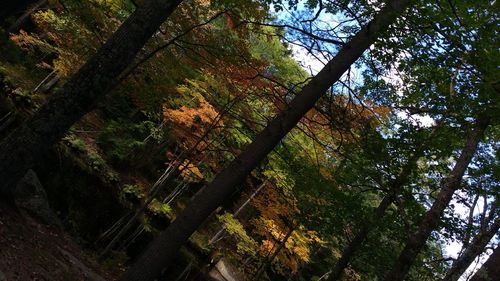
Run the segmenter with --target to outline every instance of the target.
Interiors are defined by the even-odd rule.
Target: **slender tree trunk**
[[[386,210],[390,205],[393,201],[392,196],[388,195],[383,198],[383,199],[375,211],[370,221],[364,224],[354,238],[344,250],[340,258],[327,280],[332,281],[340,280],[344,270],[348,265],[355,253],[363,243],[372,227],[384,216]]]
[[[452,265],[452,267],[447,273],[443,281],[457,281],[467,269],[477,256],[481,254],[484,250],[488,243],[497,233],[500,228],[500,217],[497,217],[491,226],[486,230],[479,233],[472,241],[465,250]]]
[[[395,197],[401,190],[403,185],[407,183],[411,173],[414,169],[423,151],[423,144],[418,149],[414,156],[410,158],[399,174],[391,183],[389,187],[389,194],[387,194],[379,204],[372,216],[364,223],[359,231],[343,252],[340,258],[327,280],[332,281],[340,280],[344,270],[349,264],[355,253],[366,239],[370,231],[383,217],[387,209],[393,202]]]
[[[42,163],[44,155],[55,143],[61,139],[70,127],[85,114],[93,109],[98,101],[102,99],[116,84],[119,76],[134,59],[136,55],[148,40],[175,9],[180,4],[181,0],[149,0],[139,7],[86,63],[60,90],[53,94],[45,104],[29,119],[0,143],[0,194],[8,197],[17,182],[34,163]]]
[[[469,281],[498,281],[500,278],[500,248],[498,244],[488,259]]]
[[[393,268],[385,278],[384,281],[398,281],[403,280],[421,249],[425,244],[432,231],[436,228],[445,209],[451,200],[454,192],[459,188],[463,176],[480,142],[489,123],[489,118],[479,118],[467,138],[465,146],[462,151],[460,156],[457,160],[453,169],[449,177],[445,178],[441,183],[441,189],[431,208],[426,214],[417,231],[407,239],[406,245],[395,264]]]
[[[292,226],[285,236],[283,240],[279,243],[278,247],[273,253],[271,257],[267,258],[265,262],[261,265],[256,273],[252,279],[252,280],[259,281],[261,276],[267,269],[285,246],[289,238],[292,234],[294,230],[294,226],[293,228]]]
[[[413,170],[416,168],[418,160],[423,156],[427,141],[424,141],[418,145],[414,154],[403,167],[401,171],[394,180],[392,180],[388,189],[388,193],[379,204],[372,216],[363,225],[355,237],[343,252],[342,255],[334,268],[329,275],[327,281],[333,281],[340,280],[345,269],[349,264],[355,253],[366,239],[370,231],[382,218],[384,216],[387,209],[394,201],[396,197],[401,191],[403,186],[408,183],[409,178]],[[432,139],[442,126],[440,122],[433,130],[429,138]]]
[[[335,83],[377,38],[383,32],[387,29],[404,10],[410,4],[411,0],[390,0],[386,5],[367,26],[363,27],[339,52],[296,96],[285,110],[269,123],[267,127],[257,135],[253,142],[207,185],[196,194],[186,208],[176,217],[175,221],[152,242],[136,263],[125,274],[121,279],[129,281],[145,280],[150,281],[155,279],[176,257],[180,248],[188,239],[191,235],[222,202],[232,194],[236,185],[240,184],[246,177],[267,155],[313,106],[318,99]]]
[[[147,198],[135,211],[131,218],[123,226],[113,238],[106,246],[99,256],[99,260],[101,261],[105,259],[113,248],[124,235],[126,234],[148,207],[151,202],[155,199],[157,194],[165,184],[169,180],[175,177],[181,173],[177,170],[178,166],[174,163],[172,163],[154,184],[151,188]]]
[[[469,215],[467,224],[464,237],[463,240],[463,248],[465,248],[469,245],[470,241],[471,233],[473,225],[474,211],[475,208],[480,197],[480,194],[477,194],[474,199],[471,205]]]

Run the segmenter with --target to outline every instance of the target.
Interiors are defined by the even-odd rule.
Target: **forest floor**
[[[97,281],[104,280],[116,280],[120,273],[120,268],[111,270],[103,265],[100,265],[90,253],[86,252],[62,230],[39,223],[33,218],[28,215],[20,213],[10,207],[0,205],[0,281],[29,280],[70,280],[74,281],[81,280]]]

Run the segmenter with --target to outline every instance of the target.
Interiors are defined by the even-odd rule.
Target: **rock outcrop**
[[[29,213],[32,216],[44,223],[52,226],[61,227],[61,223],[49,205],[46,193],[36,174],[33,170],[28,170],[28,171],[21,181],[18,183],[17,188],[14,193],[15,202],[18,208]]]

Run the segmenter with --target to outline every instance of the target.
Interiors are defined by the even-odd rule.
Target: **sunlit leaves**
[[[222,223],[225,230],[236,239],[237,243],[237,249],[238,253],[253,256],[257,255],[258,243],[248,235],[241,223],[230,214],[225,212],[223,215],[218,216],[219,221]]]

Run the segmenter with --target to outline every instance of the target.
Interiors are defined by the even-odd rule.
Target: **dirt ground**
[[[59,229],[41,224],[27,214],[22,214],[8,206],[0,205],[0,281],[29,280],[66,281],[90,280],[95,281],[116,280],[120,273],[120,269],[106,270],[103,266],[98,264],[94,258],[73,241],[71,237]]]

